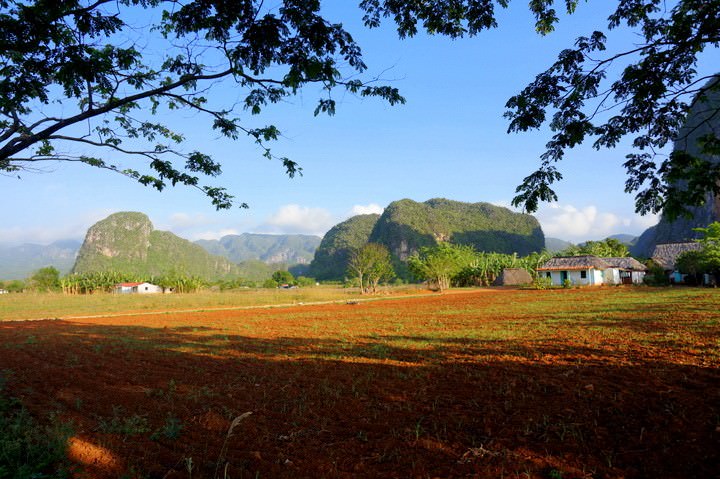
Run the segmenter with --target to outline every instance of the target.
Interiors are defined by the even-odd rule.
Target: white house
[[[540,275],[550,279],[553,285],[564,285],[566,280],[575,285],[632,284],[642,283],[647,268],[636,260],[632,258],[601,258],[591,255],[562,257],[552,258],[536,270]]]
[[[115,290],[116,293],[126,293],[147,294],[162,293],[164,292],[162,287],[146,282],[128,282],[116,285]]]
[[[539,274],[551,279],[553,285],[564,285],[565,281],[569,281],[572,285],[599,285],[603,284],[603,272],[611,266],[596,256],[586,255],[584,256],[562,257],[553,257],[536,270]]]

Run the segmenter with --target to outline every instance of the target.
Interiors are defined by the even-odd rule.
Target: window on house
[[[580,275],[581,279],[587,279],[587,272],[588,271],[584,270],[580,272]]]
[[[551,278],[551,273],[549,270],[547,273],[546,271],[546,276],[547,278]]]

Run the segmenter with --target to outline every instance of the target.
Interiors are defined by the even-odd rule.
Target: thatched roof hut
[[[675,264],[678,257],[683,253],[691,251],[697,251],[701,249],[702,245],[696,242],[685,242],[681,243],[669,243],[659,244],[656,246],[651,259],[665,270],[670,271],[675,270]]]
[[[557,257],[552,258],[536,270],[540,271],[545,271],[562,270],[566,271],[577,270],[585,270],[593,268],[600,270],[604,270],[611,267],[609,264],[602,259],[592,255],[585,255],[581,256]]]
[[[528,272],[528,271],[522,268],[505,268],[499,276],[495,280],[493,283],[494,286],[515,286],[531,284],[533,280],[532,276]]]
[[[631,257],[603,257],[602,260],[609,264],[613,268],[621,270],[630,271],[647,271],[647,267],[635,259]]]

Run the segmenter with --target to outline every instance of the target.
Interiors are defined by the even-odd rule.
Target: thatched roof
[[[592,255],[584,255],[582,256],[560,257],[553,257],[540,267],[539,266],[538,271],[559,270],[584,270],[594,268],[594,269],[603,270],[608,268],[611,266],[602,259]]]
[[[683,243],[668,243],[656,245],[655,249],[652,256],[652,260],[666,270],[674,270],[676,261],[680,254],[690,251],[697,251],[702,248],[701,244],[696,242],[685,242]]]
[[[633,271],[646,271],[647,267],[635,259],[631,257],[603,257],[602,260],[609,264],[613,268],[624,270]]]
[[[497,277],[493,283],[493,285],[498,286],[523,285],[533,283],[533,278],[524,268],[505,268],[502,272],[500,276]]]

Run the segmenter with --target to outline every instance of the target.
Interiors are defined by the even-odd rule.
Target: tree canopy
[[[372,293],[376,293],[380,283],[392,279],[395,275],[389,250],[384,245],[375,243],[368,243],[351,252],[348,264],[348,276],[357,280],[361,294]]]
[[[284,0],[276,7],[257,0],[199,0],[180,2],[173,0],[106,0],[30,1],[0,0],[0,167],[0,172],[11,173],[39,168],[46,161],[76,162],[119,173],[162,191],[168,184],[182,184],[201,189],[218,209],[231,207],[235,199],[224,188],[202,183],[221,174],[221,162],[200,151],[184,151],[181,147],[184,135],[153,117],[158,111],[185,109],[207,116],[209,126],[227,138],[249,137],[267,158],[275,158],[267,144],[281,134],[275,124],[253,129],[238,116],[241,109],[247,115],[258,115],[268,104],[280,102],[310,84],[318,85],[325,94],[319,98],[315,113],[333,113],[336,105],[330,94],[337,87],[359,95],[381,97],[393,104],[404,101],[395,88],[368,84],[358,79],[344,79],[365,70],[360,48],[342,25],[329,23],[320,14],[320,1]],[[211,96],[221,81],[232,81],[243,94],[241,101],[219,101]],[[145,161],[147,168],[127,167],[105,158],[137,157]],[[287,158],[279,158],[290,177],[301,172],[299,165]]]
[[[676,266],[678,270],[691,275],[697,280],[699,275],[705,273],[713,275],[716,282],[720,279],[720,222],[713,222],[705,228],[696,228],[695,230],[703,235],[697,240],[701,245],[701,250],[688,251],[679,255],[676,261]]]
[[[270,5],[258,0],[69,0],[65,2],[0,0],[0,172],[13,173],[38,168],[46,161],[70,161],[113,171],[161,190],[169,184],[183,184],[200,189],[219,208],[229,208],[235,200],[224,188],[204,182],[221,174],[221,162],[200,151],[184,151],[183,136],[152,115],[162,110],[188,109],[208,117],[210,127],[229,138],[249,137],[266,157],[275,158],[268,145],[281,134],[277,126],[251,127],[246,118],[315,84],[322,92],[314,113],[334,114],[333,90],[342,89],[363,96],[377,96],[393,104],[405,102],[398,89],[356,76],[367,70],[360,47],[342,25],[327,21],[322,15],[320,0],[283,0]],[[691,105],[709,91],[720,89],[719,74],[703,76],[697,73],[698,60],[706,49],[720,47],[720,0],[677,0],[670,9],[664,0],[617,0],[617,7],[604,24],[559,53],[557,61],[506,103],[510,132],[522,132],[548,125],[553,133],[537,170],[526,177],[518,188],[513,203],[535,212],[540,202],[558,199],[552,185],[563,177],[557,164],[569,149],[588,141],[597,149],[614,147],[629,139],[634,149],[624,164],[627,170],[626,192],[636,193],[636,211],[679,214],[686,204],[701,204],[708,192],[720,194],[720,166],[682,154],[665,155],[665,147],[675,139]],[[395,24],[400,38],[411,37],[421,31],[458,38],[498,26],[496,8],[509,8],[510,0],[362,0],[358,5],[367,27],[374,28],[387,19]],[[578,0],[535,0],[529,3],[539,35],[550,34],[559,20],[558,7],[570,14],[583,7]],[[635,42],[624,50],[608,51],[607,32],[621,27],[637,34]],[[213,96],[218,82],[233,82],[242,93],[240,102],[225,102]],[[716,134],[702,138],[703,151],[718,157],[720,141]],[[279,158],[290,177],[301,172],[300,166],[289,158]],[[144,159],[146,168],[121,166],[128,156]]]
[[[600,257],[626,257],[630,255],[627,245],[614,238],[606,238],[605,240],[597,241],[588,241],[581,245],[572,246],[562,251],[558,252],[557,256],[571,256],[592,255]]]
[[[408,258],[408,265],[411,272],[417,279],[426,280],[430,288],[442,291],[450,287],[452,278],[459,273],[472,262],[475,256],[475,251],[471,246],[463,245],[456,245],[446,242],[442,242],[435,246],[423,247]]]

